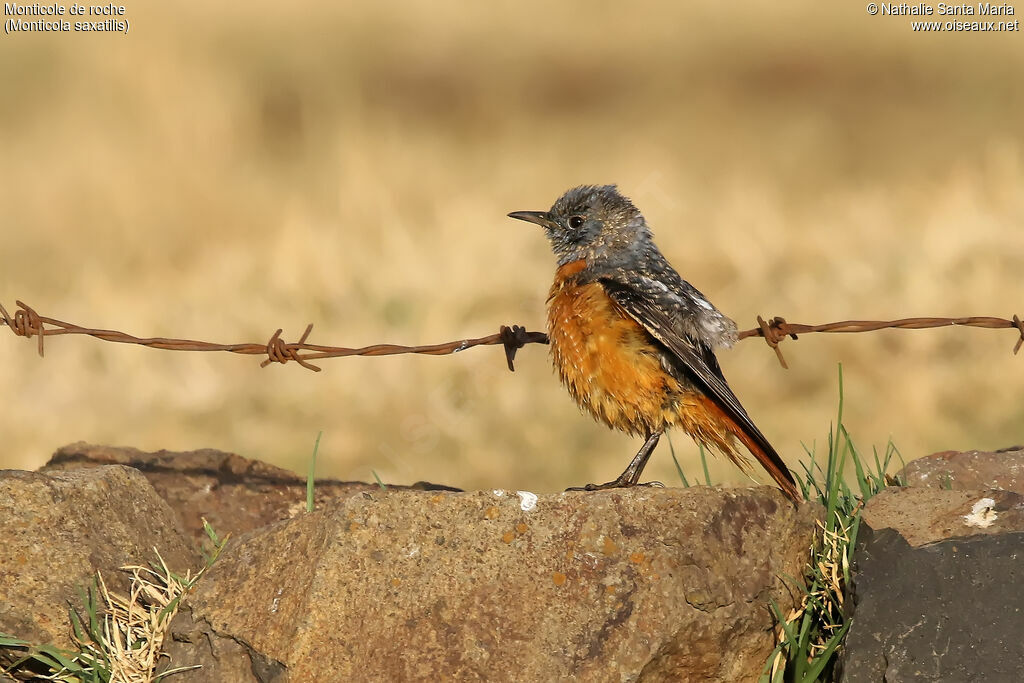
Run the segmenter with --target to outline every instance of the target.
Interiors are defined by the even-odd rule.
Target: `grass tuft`
[[[69,616],[77,653],[50,645],[36,645],[7,634],[0,633],[0,646],[25,652],[21,658],[2,671],[16,680],[47,680],[71,683],[156,683],[173,674],[197,668],[192,666],[174,668],[157,674],[156,669],[162,657],[162,647],[167,630],[183,599],[218,558],[228,540],[227,536],[221,539],[204,518],[203,525],[213,549],[203,551],[205,565],[196,573],[177,574],[169,569],[158,551],[154,549],[157,560],[148,566],[131,565],[120,568],[130,574],[128,595],[122,595],[110,590],[99,570],[87,588],[79,590],[82,609],[69,608]]]
[[[839,404],[835,426],[829,430],[827,457],[823,467],[814,448],[805,448],[810,461],[803,464],[805,474],[798,482],[806,499],[819,501],[826,510],[810,550],[810,558],[801,580],[788,579],[804,593],[800,604],[788,614],[783,614],[777,603],[771,601],[771,609],[779,624],[777,632],[778,643],[771,655],[760,680],[764,683],[800,683],[830,680],[842,641],[852,622],[846,613],[844,601],[850,581],[850,573],[863,506],[870,498],[888,485],[899,485],[898,481],[885,475],[894,458],[903,459],[890,440],[882,457],[875,448],[871,463],[860,454],[843,422],[844,392],[842,369],[839,365]],[[848,464],[853,467],[855,488],[851,488],[844,477]]]

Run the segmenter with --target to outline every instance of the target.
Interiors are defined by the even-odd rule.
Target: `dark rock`
[[[780,577],[802,574],[818,508],[808,505],[795,510],[776,489],[720,490],[702,487],[688,490],[655,488],[534,496],[516,492],[428,493],[371,490],[260,530],[230,546],[190,598],[191,612],[179,614],[173,630],[177,639],[231,652],[240,673],[197,671],[175,675],[181,681],[250,680],[558,680],[755,681],[774,645],[769,597],[787,611],[795,600]],[[177,666],[193,660],[184,647],[175,658]]]
[[[1024,679],[1024,593],[1016,589],[1024,579],[1024,532],[946,540],[915,548],[892,528],[874,532],[865,527],[858,545],[853,624],[847,638],[841,676],[842,683],[876,683],[882,681],[942,681],[948,683],[978,681],[1015,683]]]
[[[960,490],[1002,489],[1024,495],[1024,446],[1016,446],[992,452],[971,451],[967,452],[944,451],[914,460],[907,464],[898,476],[908,486]]]
[[[965,491],[924,488],[886,488],[865,505],[854,567],[852,624],[844,646],[841,681],[853,683],[884,681],[1024,681],[1024,594],[1014,588],[1024,577],[1024,496],[1003,490]]]
[[[53,643],[63,648],[71,645],[68,606],[82,607],[78,591],[90,585],[98,569],[111,589],[124,593],[128,589],[127,576],[118,569],[127,564],[145,565],[156,558],[154,547],[173,571],[182,572],[202,566],[188,539],[181,531],[177,517],[137,470],[112,465],[95,469],[45,474],[10,470],[0,471],[0,526],[3,542],[0,546],[0,631],[34,643]]]
[[[186,606],[173,618],[170,628],[172,637],[164,641],[163,651],[167,658],[161,665],[158,673],[182,666],[197,666],[201,668],[189,671],[188,680],[215,683],[268,683],[282,679],[284,668],[280,663],[269,659],[254,651],[244,643],[229,637],[211,636],[212,630],[206,622],[196,623],[193,619],[190,608]]]
[[[200,543],[207,541],[202,522],[204,517],[220,535],[236,535],[300,514],[306,507],[306,480],[293,472],[234,454],[210,449],[182,452],[165,451],[144,452],[134,448],[99,446],[79,442],[60,448],[40,471],[49,472],[117,464],[133,467],[143,473],[159,494],[181,518],[184,528]],[[315,484],[315,504],[321,505],[329,501],[381,488],[376,484],[320,479]],[[454,490],[422,482],[411,487],[394,487],[403,489],[434,490]]]

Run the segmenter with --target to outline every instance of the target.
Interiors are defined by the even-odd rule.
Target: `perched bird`
[[[714,348],[731,346],[737,339],[737,326],[673,269],[653,242],[651,231],[639,210],[612,185],[579,187],[569,190],[547,211],[516,211],[508,216],[542,226],[550,240],[558,265],[547,301],[550,351],[557,374],[580,407],[608,426],[647,439],[623,473],[615,481],[583,487],[589,490],[635,486],[658,440],[667,428],[680,427],[699,443],[721,452],[748,473],[751,465],[737,450],[738,439],[794,502],[802,497],[788,468],[746,412],[726,382],[714,354]]]

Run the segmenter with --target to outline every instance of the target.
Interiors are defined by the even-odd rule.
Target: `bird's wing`
[[[680,361],[689,379],[694,382],[726,410],[728,415],[753,430],[757,430],[735,395],[727,384],[710,346],[693,335],[679,330],[682,326],[677,322],[680,317],[695,317],[695,313],[671,310],[681,308],[683,304],[674,298],[658,298],[634,285],[628,284],[616,279],[605,278],[600,281],[608,295],[631,317],[639,323]]]
[[[791,474],[775,450],[753,422],[726,382],[710,345],[679,329],[695,327],[680,321],[680,317],[699,315],[694,311],[685,310],[688,304],[677,298],[663,297],[639,287],[624,282],[618,278],[601,278],[600,282],[610,297],[631,317],[644,327],[678,362],[678,368],[720,408],[742,433],[737,435],[782,488],[792,497],[796,494],[796,486]]]

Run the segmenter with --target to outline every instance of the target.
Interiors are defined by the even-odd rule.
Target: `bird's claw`
[[[569,487],[564,491],[593,491],[630,488],[637,487],[655,487],[666,488],[662,482],[656,481],[638,483],[626,481],[614,480],[614,481],[598,484],[591,483],[581,487]]]
[[[517,351],[532,341],[536,341],[537,334],[527,332],[525,327],[518,325],[506,326],[502,325],[499,331],[500,337],[504,348],[509,370],[514,372],[514,361]]]

